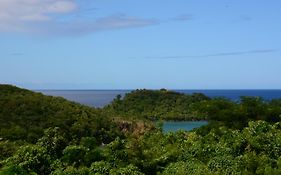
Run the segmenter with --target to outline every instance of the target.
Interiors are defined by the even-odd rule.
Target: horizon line
[[[217,88],[219,89],[213,88],[199,89],[175,89],[157,88],[144,88],[126,89],[106,89],[108,88],[102,89],[69,89],[65,88],[67,89],[30,89],[28,90],[37,91],[126,91],[143,90],[158,90],[165,89],[169,91],[177,91],[188,90],[193,91],[210,90],[226,90],[224,91],[233,90],[238,90],[236,91],[243,90],[281,90],[281,88],[235,88],[223,89]]]

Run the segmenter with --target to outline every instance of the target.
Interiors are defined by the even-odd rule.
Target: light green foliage
[[[144,175],[143,173],[139,171],[139,169],[135,166],[130,164],[130,165],[127,166],[122,168],[116,169],[111,170],[110,174],[113,175]]]
[[[117,138],[105,147],[103,151],[103,155],[106,159],[109,162],[113,165],[115,166],[123,161],[127,162],[128,160],[128,153],[124,151],[125,147],[125,140],[123,140],[118,137]]]
[[[77,168],[70,166],[69,166],[64,169],[57,169],[50,174],[53,175],[88,175],[89,173],[89,169],[87,167],[83,167]]]
[[[90,175],[109,175],[111,168],[112,170],[112,165],[110,163],[103,161],[99,161],[101,162],[95,162],[91,165],[90,170]]]
[[[215,173],[211,173],[207,168],[206,165],[203,164],[199,162],[194,161],[182,162],[184,161],[180,161],[178,162],[169,164],[164,170],[162,174],[165,175],[185,175],[189,174],[196,175],[210,175]]]
[[[41,139],[38,140],[37,145],[46,149],[49,155],[50,155],[55,159],[60,157],[63,149],[67,146],[67,139],[65,138],[65,134],[57,127],[53,128],[49,128],[45,130],[44,135]]]
[[[17,165],[22,168],[29,172],[35,172],[39,174],[45,174],[51,172],[50,166],[51,162],[51,158],[49,154],[48,156],[47,150],[43,147],[42,147],[35,145],[25,145],[27,146],[22,146],[14,155],[14,156],[7,159],[6,162],[7,165]]]

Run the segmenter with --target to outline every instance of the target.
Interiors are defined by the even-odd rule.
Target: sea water
[[[188,131],[189,131],[195,128],[199,128],[200,127],[208,124],[208,122],[206,121],[165,121],[162,128],[164,133],[169,132],[173,132],[181,130]]]
[[[123,96],[127,93],[131,92],[131,90],[36,90],[36,92],[41,92],[46,95],[57,96],[63,97],[69,100],[77,102],[92,107],[103,107],[108,104],[119,94]],[[240,96],[257,96],[261,97],[265,100],[269,100],[279,98],[277,99],[281,99],[281,90],[174,90],[181,93],[189,94],[196,93],[202,93],[212,98],[217,97],[222,97],[227,98],[233,100],[239,100]]]

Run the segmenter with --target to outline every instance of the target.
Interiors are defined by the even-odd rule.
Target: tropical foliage
[[[148,90],[142,89],[144,90],[135,90],[130,93],[126,94],[124,98],[121,98],[121,96],[117,96],[112,103],[104,109],[114,113],[114,115],[120,115],[123,117],[127,116],[130,118],[135,115],[138,118],[143,118],[153,120],[165,119],[166,120],[203,120],[207,117],[198,113],[193,109],[193,105],[197,103],[210,100],[210,98],[202,94],[197,93],[190,95],[175,92],[162,89],[158,91]]]
[[[250,97],[242,97],[240,101],[234,102],[222,98],[211,99],[201,94],[186,95],[164,90],[156,91],[138,90],[128,94],[123,98],[118,96],[113,103],[103,109],[90,108],[76,103],[70,102],[62,98],[52,97],[7,85],[0,85],[0,175],[25,175],[29,174],[56,175],[140,175],[148,174],[154,175],[216,174],[281,174],[281,125],[280,121],[281,109],[281,100],[264,101],[260,98]],[[206,119],[210,121],[208,125],[189,132],[184,131],[165,133],[150,120],[167,119],[195,120]]]

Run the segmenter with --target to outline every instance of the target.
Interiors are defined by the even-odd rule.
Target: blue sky
[[[127,89],[144,88],[193,89],[281,89],[281,0],[218,0],[214,1],[194,0],[90,0],[0,0],[0,83],[14,84],[23,87],[33,89]]]

